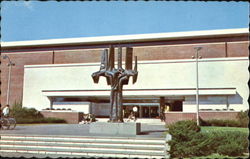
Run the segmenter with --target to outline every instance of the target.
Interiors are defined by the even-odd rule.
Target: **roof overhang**
[[[249,32],[248,28],[241,28],[237,29],[231,29],[211,30],[197,31],[179,32],[161,33],[145,34],[123,35],[108,36],[90,37],[76,38],[54,39],[41,40],[23,41],[5,42],[1,42],[1,47],[4,49],[12,48],[29,47],[47,47],[51,46],[70,45],[76,45],[95,44],[112,43],[141,42],[154,41],[169,40],[184,39],[188,39],[192,38],[194,39],[207,37],[205,38],[227,37],[231,37],[244,35],[248,35],[250,33]]]
[[[123,92],[123,96],[126,97],[152,97],[171,96],[189,96],[196,95],[196,89],[194,88],[189,88],[183,89],[177,88],[175,89],[125,89]],[[110,90],[43,90],[42,93],[44,96],[51,97],[109,97],[110,95]],[[200,88],[199,91],[199,95],[235,95],[236,93],[236,88]]]

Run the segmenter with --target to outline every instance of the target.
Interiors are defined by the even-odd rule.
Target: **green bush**
[[[55,118],[40,118],[32,119],[28,118],[25,118],[17,120],[17,123],[22,124],[26,124],[30,123],[28,124],[35,123],[63,123],[67,122],[63,119]]]
[[[168,126],[169,130],[167,131],[173,136],[171,137],[181,138],[182,136],[186,136],[190,134],[194,134],[194,132],[199,132],[201,130],[199,126],[197,126],[197,123],[195,121],[191,120],[186,120],[184,121],[179,121],[175,123]]]
[[[242,111],[237,114],[237,118],[241,124],[242,127],[248,127],[249,122],[249,118],[248,113],[249,115],[249,110],[247,110],[243,112],[244,111]]]
[[[172,136],[172,140],[168,141],[170,148],[169,154],[173,157],[177,157],[181,158],[186,157],[205,156],[210,155],[216,153],[223,155],[234,156],[238,156],[243,155],[244,152],[248,152],[248,133],[237,131],[226,131],[202,132],[200,131],[200,127],[196,125],[196,122],[192,121],[180,121],[168,126],[169,130],[168,131]]]
[[[22,107],[22,104],[20,103],[15,102],[15,103],[11,109],[10,112],[10,116],[11,116],[15,118],[18,124],[31,123],[65,123],[66,121],[62,119],[54,118],[44,118],[42,114],[40,112],[33,108],[30,108]]]
[[[242,127],[242,125],[240,121],[236,120],[226,120],[216,119],[213,119],[209,120],[203,120],[201,123],[202,126],[214,126],[229,127]]]
[[[172,157],[184,157],[201,156],[208,155],[207,151],[205,151],[207,148],[207,141],[202,133],[200,133],[200,128],[195,121],[189,120],[185,121],[179,121],[174,124],[172,124],[168,126],[169,130],[168,131],[172,136],[172,140],[167,143],[170,145],[170,149],[169,153],[170,153]]]
[[[237,120],[228,120],[216,119],[204,120],[200,118],[200,122],[201,126],[214,126],[231,127],[248,127],[249,119],[248,114],[249,110],[245,110],[247,111],[242,111],[237,114]]]
[[[208,144],[210,145],[211,149],[214,153],[218,153],[224,155],[232,156],[233,152],[227,154],[219,152],[219,147],[226,145],[232,145],[230,146],[236,145],[242,148],[240,152],[239,150],[237,155],[241,155],[245,152],[248,152],[248,133],[246,133],[238,131],[217,131],[215,132],[203,133],[209,140]],[[234,149],[239,149],[236,147],[231,149],[233,150]],[[222,148],[224,147],[220,148],[220,151],[224,149]]]
[[[36,109],[32,108],[21,107],[20,105],[14,105],[11,110],[10,112],[10,116],[12,116],[16,119],[17,123],[26,123],[23,121],[27,121],[27,123],[34,123],[34,121],[38,121],[42,119],[43,119],[43,117]]]
[[[236,156],[238,156],[242,154],[243,150],[243,148],[239,145],[238,145],[235,143],[231,143],[224,145],[220,145],[218,148],[218,153],[221,155]]]

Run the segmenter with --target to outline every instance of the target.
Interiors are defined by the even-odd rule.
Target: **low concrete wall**
[[[89,133],[96,134],[100,134],[117,135],[139,135],[141,131],[141,123],[128,122],[122,123],[117,123],[101,122],[97,122],[95,123],[91,123],[89,127]]]
[[[232,120],[236,119],[238,112],[234,111],[211,111],[207,112],[201,111],[200,110],[199,115],[203,120],[216,119],[222,119],[226,120],[227,119]],[[192,113],[176,112],[167,112],[169,113],[165,113],[165,120],[166,124],[170,124],[178,121],[185,120],[196,120],[196,113]]]
[[[81,120],[82,122],[83,117],[83,113],[79,112],[64,111],[48,110],[44,110],[39,112],[45,117],[51,117],[64,119],[67,123],[74,124],[78,124]]]

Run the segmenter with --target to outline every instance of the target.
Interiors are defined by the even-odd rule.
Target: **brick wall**
[[[228,42],[227,45],[227,56],[230,57],[248,57],[249,55],[248,49],[249,45],[249,41],[244,41],[246,42]]]
[[[163,60],[186,59],[191,59],[195,52],[194,48],[198,44],[191,44],[189,45],[166,45],[150,46],[146,46],[134,47],[134,56],[137,56],[139,61],[150,60]],[[233,57],[248,57],[248,42],[222,42],[220,43],[202,43],[198,45],[204,48],[198,53],[204,58],[210,58]],[[73,63],[81,63],[100,62],[101,53],[103,49],[79,49],[77,50],[65,50],[55,51],[55,55],[54,59],[56,64]]]
[[[199,112],[199,116],[203,119],[205,120],[214,119],[228,119],[235,120],[238,112],[232,112],[228,111],[220,112],[216,112],[212,111],[214,112]],[[170,113],[165,113],[165,121],[168,125],[169,124],[179,121],[184,120],[196,120],[196,113],[192,113],[174,112],[168,112]]]
[[[124,46],[129,45],[134,48],[134,55],[138,56],[138,61],[149,60],[159,60],[182,59],[191,59],[195,52],[194,47],[197,46],[202,46],[203,48],[200,52],[203,58],[233,57],[248,57],[248,48],[249,42],[247,41],[248,37],[240,37],[220,38],[180,40],[171,41],[151,42],[143,43],[121,44]],[[100,58],[101,52],[106,45],[108,48],[109,44],[103,45],[101,49],[96,46],[78,46],[78,48],[73,49],[69,46],[62,46],[62,48],[43,48],[48,51],[36,51],[32,47],[30,51],[10,50],[7,54],[4,49],[2,53],[9,56],[12,62],[16,64],[13,68],[11,74],[10,99],[10,105],[12,105],[16,102],[22,101],[23,84],[24,66],[25,65],[53,64],[76,63],[100,62]],[[7,87],[8,73],[7,60],[1,60],[1,104],[4,105],[6,104]]]
[[[64,112],[48,111],[41,111],[41,114],[45,117],[51,117],[64,119],[67,123],[72,124],[78,124],[81,120],[82,122],[83,117],[83,113],[77,112]]]
[[[21,102],[22,100],[23,85],[24,65],[45,64],[51,64],[52,62],[52,53],[50,52],[45,52],[41,53],[33,53],[7,54],[13,63],[15,63],[15,66],[12,66],[11,76],[10,93],[9,97],[10,99],[10,103],[8,104],[12,105],[16,102]],[[1,103],[5,105],[7,102],[7,92],[8,78],[8,74],[9,70],[7,64],[8,64],[8,60],[1,60]]]

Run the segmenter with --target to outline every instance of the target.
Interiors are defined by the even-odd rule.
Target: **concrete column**
[[[142,118],[142,106],[140,104],[139,108],[140,106],[139,111],[139,118]]]
[[[92,114],[92,102],[90,102],[89,105],[89,113]]]
[[[50,104],[50,109],[54,108],[53,107],[53,98],[49,98]]]
[[[165,121],[164,106],[165,108],[165,97],[160,97],[160,111],[158,112],[160,112],[159,116],[160,114],[160,119],[163,121]]]
[[[147,106],[149,107],[149,118],[151,118],[151,106]]]
[[[165,105],[165,97],[160,97],[160,111],[161,113]]]

